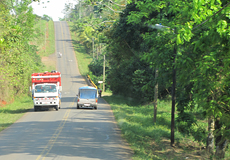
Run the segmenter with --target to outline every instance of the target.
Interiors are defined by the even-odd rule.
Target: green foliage
[[[1,89],[0,95],[0,99],[6,101],[13,100],[15,96],[27,93],[29,84],[31,83],[30,76],[32,72],[37,70],[41,66],[41,62],[40,58],[36,53],[37,49],[36,46],[30,44],[29,42],[33,40],[34,36],[34,32],[35,17],[32,13],[32,8],[28,6],[27,0],[25,3],[20,3],[14,7],[16,15],[10,14],[10,10],[4,5],[0,4],[1,8],[1,17],[5,17],[1,20],[1,28],[4,28],[1,33],[1,37],[4,41],[1,42],[0,59],[1,66],[0,69],[0,91]]]
[[[28,110],[32,108],[33,104],[33,101],[31,101],[31,96],[25,95],[21,95],[15,99],[14,103],[10,104],[6,104],[4,107],[0,107],[0,131],[1,131],[8,127],[14,123],[27,112],[28,112]]]
[[[205,153],[205,151],[201,151],[200,148],[205,147],[205,144],[201,142],[205,139],[203,132],[203,128],[208,127],[202,122],[197,122],[198,126],[192,124],[192,135],[185,135],[176,130],[175,133],[176,145],[172,148],[169,141],[171,136],[170,132],[171,126],[171,113],[171,101],[160,100],[158,103],[158,112],[156,125],[152,123],[154,106],[152,105],[138,105],[133,101],[123,96],[103,96],[104,99],[110,104],[112,109],[118,125],[121,129],[124,136],[130,145],[134,152],[133,159],[144,159],[142,160],[150,159],[184,159],[185,155],[189,155],[190,159],[208,159]],[[193,142],[195,139],[200,141],[200,143]],[[177,152],[174,151],[177,150]]]
[[[43,20],[48,21],[52,21],[52,18],[47,15],[44,14],[41,18]]]
[[[93,61],[88,65],[89,69],[93,74],[93,75],[97,76],[101,76],[103,73],[103,69],[104,61],[103,56],[99,56],[99,58],[97,59],[93,59]],[[108,72],[109,67],[107,65],[105,68],[106,73],[105,74],[109,73]]]
[[[191,126],[196,123],[197,120],[196,120],[195,116],[191,113],[186,112],[184,113],[180,116],[177,119],[177,127],[179,131],[186,134],[190,134],[191,132],[191,128],[192,130]]]
[[[203,141],[206,130],[205,126],[197,125],[194,116],[188,113],[197,109],[202,109],[202,115],[203,119],[213,116],[221,122],[217,130],[223,129],[220,139],[224,140],[229,137],[223,136],[229,132],[226,126],[230,125],[228,120],[230,117],[229,112],[230,108],[229,93],[229,84],[230,80],[229,67],[230,63],[229,59],[230,43],[229,39],[230,31],[230,21],[229,17],[230,9],[228,0],[218,0],[206,1],[200,0],[190,1],[178,0],[174,2],[167,0],[129,1],[125,8],[119,15],[113,14],[115,22],[109,28],[105,25],[101,25],[100,17],[105,13],[105,8],[100,6],[96,2],[95,11],[99,11],[96,15],[79,20],[76,26],[82,38],[82,42],[90,47],[92,43],[91,38],[95,37],[95,43],[106,43],[106,56],[109,63],[109,70],[107,80],[113,93],[134,98],[138,97],[144,101],[148,102],[153,100],[153,88],[157,81],[159,85],[159,94],[165,97],[165,93],[170,93],[172,69],[175,67],[177,72],[176,79],[176,98],[178,117],[178,127],[180,131],[193,136],[199,141]],[[159,70],[159,77],[156,79],[154,75],[155,68]],[[95,66],[94,75],[100,75],[100,70],[97,71]],[[161,28],[157,28],[156,24],[162,24]],[[109,20],[109,15],[105,17]],[[87,23],[90,28],[86,27]],[[86,3],[90,4],[88,0]]]
[[[102,56],[98,56],[100,57],[97,59],[93,59],[93,61],[88,65],[90,78],[91,78],[94,83],[99,87],[102,88],[101,84],[98,83],[98,81],[103,81],[103,72],[104,58],[103,60]],[[107,77],[109,70],[108,64],[106,62],[105,71],[105,89],[109,88],[109,84],[107,82]]]
[[[221,1],[213,1],[213,3],[209,3],[206,1],[192,1],[194,2],[177,1],[177,3],[171,3],[168,1],[158,1],[151,2],[153,1],[139,1],[135,2],[139,11],[132,12],[128,17],[128,22],[131,24],[139,24],[145,18],[145,24],[152,26],[160,23],[167,28],[156,31],[158,33],[148,33],[144,35],[146,42],[153,43],[151,53],[146,53],[144,58],[149,62],[152,62],[153,66],[165,69],[163,71],[172,70],[173,63],[172,60],[174,47],[176,46],[177,53],[175,53],[176,58],[177,78],[177,100],[179,115],[180,128],[187,129],[191,122],[194,122],[193,117],[186,115],[186,110],[193,110],[195,103],[206,111],[206,116],[213,116],[221,118],[222,125],[229,125],[225,118],[230,116],[225,110],[229,110],[228,90],[226,90],[229,82],[227,67],[225,64],[230,64],[226,58],[229,54],[229,35],[225,34],[229,32],[229,19],[226,15],[229,11],[226,5],[230,5],[225,0]],[[155,10],[158,14],[150,19],[148,19]],[[187,133],[192,131],[186,130]]]
[[[206,128],[207,126],[201,123],[198,123],[197,117],[194,113],[190,111],[190,112],[179,113],[181,114],[177,116],[176,122],[176,126],[179,132],[186,135],[191,136],[193,136],[196,141],[205,143],[207,139],[207,133]]]

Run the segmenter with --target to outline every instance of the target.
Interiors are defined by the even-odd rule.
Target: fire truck
[[[34,73],[31,75],[32,83],[32,87],[30,87],[32,92],[32,97],[34,104],[34,111],[36,111],[42,108],[51,108],[51,107],[57,110],[60,109],[61,103],[61,93],[62,89],[61,82],[61,73],[56,71],[52,71],[50,72],[38,73]]]

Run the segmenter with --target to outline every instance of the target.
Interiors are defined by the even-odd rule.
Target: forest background
[[[224,158],[229,145],[230,130],[229,83],[230,78],[229,71],[230,58],[229,54],[230,18],[230,2],[226,0],[189,0],[185,1],[179,0],[172,2],[168,0],[124,1],[120,0],[114,1],[95,1],[85,0],[72,7],[67,3],[64,12],[65,16],[62,20],[69,21],[74,36],[78,37],[76,42],[83,45],[87,54],[92,56],[93,60],[89,65],[89,74],[92,80],[100,86],[97,82],[102,80],[106,83],[103,91],[110,91],[115,95],[120,95],[138,105],[143,106],[154,101],[155,108],[153,125],[157,125],[159,120],[157,116],[156,107],[158,101],[172,99],[172,108],[176,103],[176,130],[185,136],[192,136],[194,140],[204,146],[210,158]],[[31,43],[39,32],[35,32],[35,19],[42,18],[32,14],[32,8],[27,7],[32,1],[25,1],[12,7],[11,1],[1,0],[0,39],[0,87],[1,102],[9,102],[19,95],[28,93],[28,88],[23,86],[29,86],[31,73],[41,70],[41,57],[36,53],[38,49],[35,44]],[[103,67],[105,61],[105,76],[103,80]],[[13,8],[15,14],[10,13]],[[205,123],[199,123],[200,119]],[[173,142],[172,147],[176,145]]]

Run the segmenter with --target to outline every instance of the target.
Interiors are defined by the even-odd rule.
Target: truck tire
[[[59,105],[56,105],[55,108],[57,112],[59,109]]]
[[[77,105],[77,109],[79,109],[80,108],[78,104]]]
[[[37,111],[37,107],[35,105],[34,107],[34,111],[36,112]]]
[[[97,106],[94,106],[94,109],[97,110]]]
[[[61,107],[61,100],[59,100],[59,110]]]

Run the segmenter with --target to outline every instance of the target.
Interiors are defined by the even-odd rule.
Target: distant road
[[[71,41],[70,33],[67,23],[58,21],[54,22],[56,39],[56,51],[62,53],[62,57],[57,59],[57,70],[62,73],[62,102],[61,109],[58,111],[53,110],[47,111],[42,111],[34,112],[32,109],[14,124],[0,133],[0,160],[71,160],[124,160],[131,159],[132,154],[131,150],[121,137],[120,132],[116,124],[110,107],[103,99],[99,99],[98,110],[84,109],[76,109],[76,96],[79,87],[86,85],[85,81],[79,73],[75,56]]]

